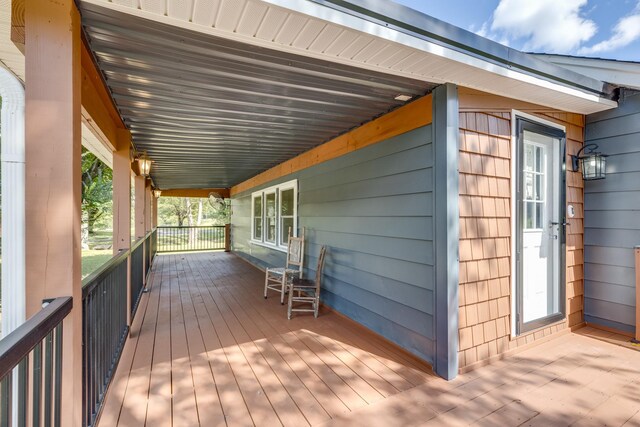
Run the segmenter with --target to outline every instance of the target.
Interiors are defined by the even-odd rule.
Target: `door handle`
[[[563,223],[557,222],[550,222],[550,226],[559,225],[565,226],[569,226],[570,224],[567,222],[561,222]]]

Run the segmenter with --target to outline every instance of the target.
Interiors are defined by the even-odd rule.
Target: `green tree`
[[[104,215],[111,211],[112,199],[112,170],[93,154],[83,147],[82,152],[82,208],[87,224],[89,234],[93,233],[95,223]]]

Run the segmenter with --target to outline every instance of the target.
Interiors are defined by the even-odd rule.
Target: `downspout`
[[[23,85],[17,77],[8,70],[0,66],[0,95],[2,102],[0,121],[1,150],[0,155],[1,167],[2,223],[2,272],[1,276],[2,302],[2,325],[1,336],[5,336],[22,324],[26,318],[25,239],[25,93]]]

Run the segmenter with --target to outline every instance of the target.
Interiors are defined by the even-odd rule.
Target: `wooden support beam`
[[[26,260],[27,317],[41,310],[43,299],[65,296],[73,297],[73,308],[63,323],[64,331],[62,369],[62,396],[63,407],[61,425],[75,427],[82,426],[82,303],[81,270],[81,29],[80,15],[73,0],[42,1],[38,0],[25,0],[25,21],[26,106],[25,147],[26,171],[25,175],[26,227]]]
[[[299,155],[245,181],[231,188],[230,192],[232,196],[287,175],[344,155],[348,153],[388,139],[429,124],[432,122],[432,95],[427,95],[363,125],[332,140]]]
[[[154,228],[155,229],[158,225],[158,198],[154,196],[153,195],[152,201],[153,199],[153,203],[152,212],[153,210],[152,217],[152,228]]]
[[[146,234],[145,223],[145,177],[139,175],[134,177],[134,226],[135,240],[137,240]]]
[[[145,234],[151,231],[152,227],[151,223],[152,221],[152,202],[153,196],[152,192],[151,179],[147,178],[145,181]]]
[[[224,198],[230,197],[230,190],[226,188],[212,188],[208,189],[163,189],[161,196],[164,197],[181,197],[204,198],[208,198],[210,193],[214,192],[220,194]]]
[[[636,290],[635,313],[636,317],[635,338],[638,341],[640,341],[640,246],[636,246],[635,251],[635,274]]]
[[[130,139],[130,135],[128,131],[124,130],[118,130],[118,135],[119,145],[125,148],[113,152],[113,191],[112,195],[113,201],[113,250],[115,256],[120,250],[129,250],[131,242],[131,166],[129,145]]]
[[[82,74],[81,94],[82,110],[83,117],[87,125],[98,138],[102,142],[108,147],[110,151],[115,151],[126,148],[119,145],[124,140],[118,137],[118,131],[126,128],[119,114],[95,64],[86,43],[83,42],[81,54]],[[130,145],[130,139],[126,142]]]

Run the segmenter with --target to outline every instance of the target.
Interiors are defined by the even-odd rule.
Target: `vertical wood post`
[[[117,143],[118,149],[113,152],[113,193],[112,197],[113,201],[113,251],[114,255],[123,250],[130,250],[131,244],[131,170],[130,147],[131,142],[130,131],[123,129],[119,129],[117,135]],[[130,269],[131,257],[129,253],[127,260],[127,307],[131,307],[131,278]],[[131,312],[127,309],[127,323],[130,327],[132,324]]]
[[[119,149],[113,153],[113,253],[116,254],[121,250],[129,250],[131,243],[131,183],[130,138],[129,131],[123,129],[118,131],[118,141]]]
[[[635,278],[636,290],[635,313],[636,317],[635,324],[635,339],[640,342],[640,246],[635,246]]]
[[[146,181],[144,176],[136,176],[134,179],[134,188],[135,210],[134,219],[135,221],[134,226],[135,240],[137,240],[145,235],[145,202],[146,196],[145,181]]]
[[[152,230],[151,220],[152,218],[152,206],[153,202],[152,200],[153,196],[152,192],[151,181],[150,179],[146,179],[145,184],[145,235]]]
[[[82,304],[81,271],[81,39],[80,16],[73,0],[42,1],[38,0],[25,0],[25,58],[26,70],[25,151],[26,253],[28,265],[26,272],[27,317],[41,310],[43,299],[64,296],[73,297],[73,309],[63,322],[64,333],[62,367],[62,390],[60,398],[64,404],[61,421],[62,426],[77,427],[82,426]]]
[[[153,199],[152,227],[153,229],[157,228],[158,224],[158,208],[159,198],[158,198],[154,196]]]
[[[231,235],[230,237],[231,229],[231,224],[227,223],[226,225],[225,223],[225,252],[230,252],[231,250]]]

